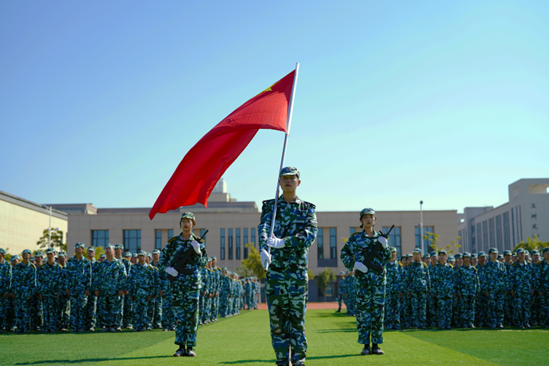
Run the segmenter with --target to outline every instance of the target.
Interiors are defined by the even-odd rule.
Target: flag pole
[[[274,229],[275,225],[278,202],[279,196],[279,184],[280,172],[283,167],[286,151],[287,142],[290,131],[292,116],[295,93],[298,75],[299,67],[299,61],[296,64],[295,72],[289,106],[288,109],[286,130],[281,158],[280,167],[278,171],[275,196],[275,200],[272,219],[271,222],[270,233],[269,237],[272,237],[274,234]],[[267,261],[263,264],[266,271],[269,265]],[[268,253],[270,254],[272,248],[268,247]]]

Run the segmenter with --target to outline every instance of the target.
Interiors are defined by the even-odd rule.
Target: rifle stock
[[[192,269],[184,268],[187,263],[188,263],[190,259],[196,255],[195,249],[191,247],[184,251],[179,253],[174,259],[175,260],[171,262],[174,263],[173,267],[178,273],[182,273],[186,275],[189,275],[193,273]],[[208,231],[207,229],[199,240],[200,243],[202,243]],[[169,281],[174,281],[176,277],[172,276],[169,273],[167,277]]]

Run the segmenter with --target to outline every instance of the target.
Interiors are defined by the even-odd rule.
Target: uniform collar
[[[299,205],[302,203],[302,202],[298,196],[296,196],[296,198],[289,204],[295,203]],[[288,204],[285,200],[282,194],[281,196],[280,194],[278,202]]]

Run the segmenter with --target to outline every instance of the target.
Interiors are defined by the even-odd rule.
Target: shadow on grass
[[[166,355],[164,356],[136,357],[111,358],[92,358],[88,359],[68,360],[48,360],[32,362],[27,362],[17,363],[14,365],[29,365],[50,364],[60,363],[67,364],[88,363],[92,363],[106,361],[122,361],[133,360],[148,359],[169,358],[173,358],[173,356]]]
[[[364,357],[358,354],[347,354],[345,355],[324,356],[308,357],[307,356],[306,360],[313,360],[342,358],[349,357],[353,357],[355,356],[360,357]],[[273,363],[275,362],[274,358],[273,360],[242,360],[227,362],[223,362],[220,364],[236,364],[257,363]]]

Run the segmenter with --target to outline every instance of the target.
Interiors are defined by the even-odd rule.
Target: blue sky
[[[424,199],[424,209],[462,209],[466,206],[499,205],[507,201],[507,185],[521,178],[549,177],[547,146],[549,131],[549,1],[358,1],[354,2],[160,1],[23,1],[0,2],[0,189],[39,203],[93,203],[99,207],[151,207],[184,155],[203,135],[237,107],[291,71],[300,62],[292,127],[285,165],[297,166],[303,174],[299,197],[316,204],[319,211],[357,211],[366,206],[381,210],[415,210]],[[283,138],[282,132],[262,130],[225,174],[230,194],[240,201],[260,201],[273,197]]]

